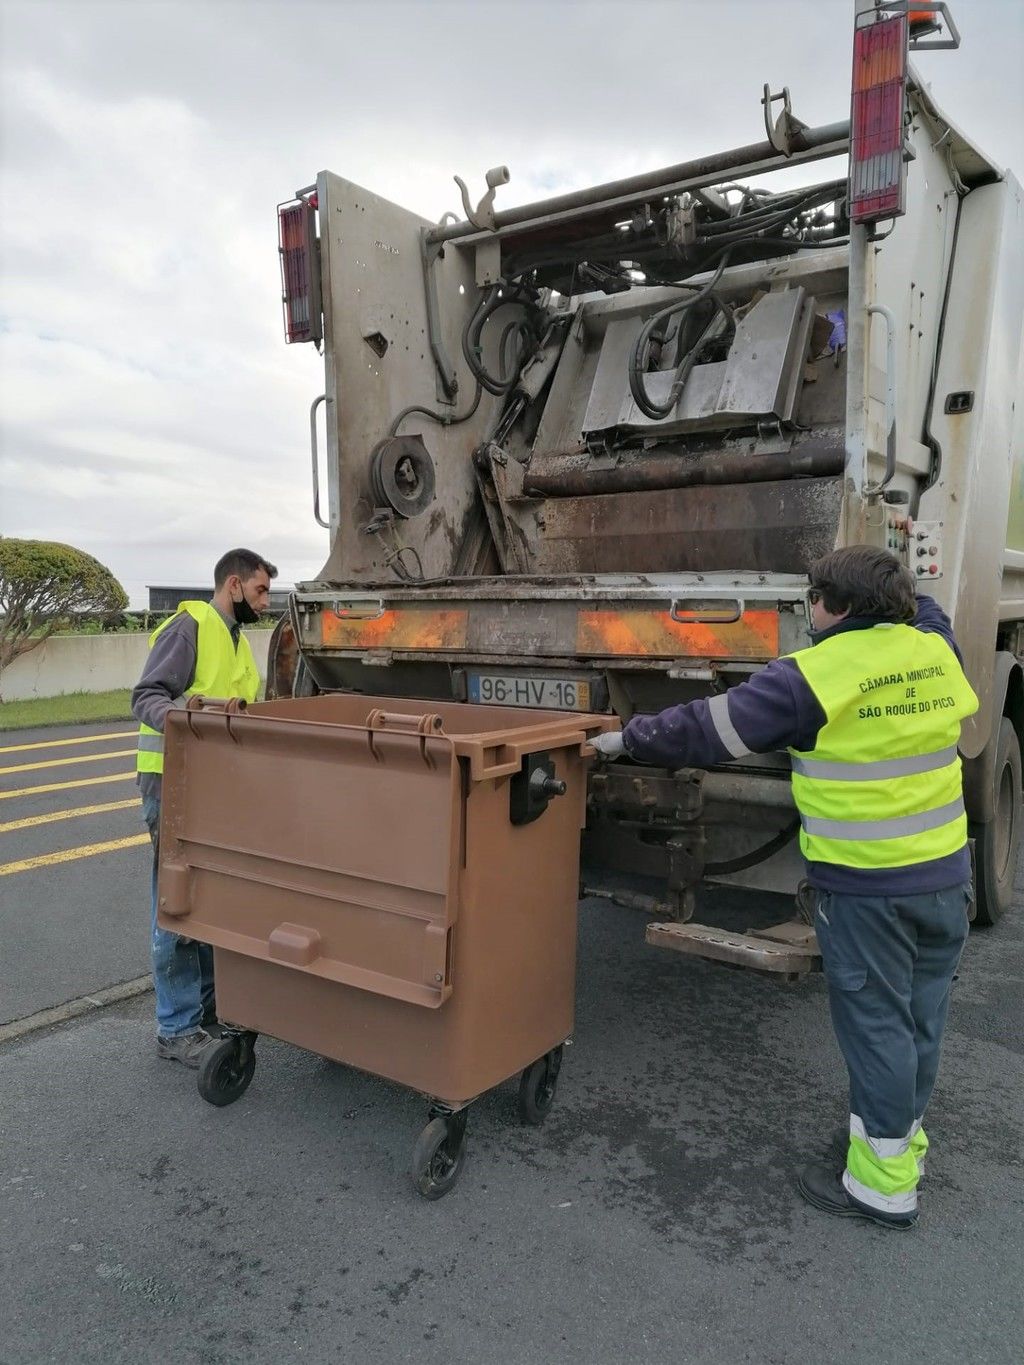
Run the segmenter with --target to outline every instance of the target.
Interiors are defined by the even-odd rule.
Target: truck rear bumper
[[[303,585],[294,596],[294,618],[302,654],[330,672],[329,661],[343,655],[376,666],[399,662],[496,663],[566,667],[670,666],[675,660],[690,660],[762,664],[806,643],[805,581],[800,575],[735,574],[601,575],[558,578],[505,577],[447,581],[434,585]]]

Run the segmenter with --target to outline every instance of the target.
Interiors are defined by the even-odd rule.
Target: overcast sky
[[[106,562],[141,606],[146,583],[203,584],[223,549],[246,543],[279,563],[283,583],[316,574],[326,557],[326,538],[311,513],[307,409],[323,387],[322,363],[310,346],[284,347],[281,326],[275,206],[328,168],[434,219],[458,204],[453,172],[481,190],[486,167],[508,163],[513,182],[499,192],[499,208],[761,139],[761,84],[790,85],[795,113],[811,125],[847,117],[853,0],[624,0],[617,4],[347,0],[73,0],[0,0],[3,92],[0,224],[0,534],[70,541]],[[954,121],[999,163],[1024,174],[1024,0],[952,0],[963,49],[919,56],[917,65]]]

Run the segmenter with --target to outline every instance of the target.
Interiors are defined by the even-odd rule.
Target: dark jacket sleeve
[[[709,767],[754,753],[764,753],[791,747],[801,750],[813,749],[818,732],[826,720],[821,707],[793,660],[775,660],[749,680],[712,699],[700,699],[665,710],[655,716],[635,716],[622,731],[626,753],[640,761],[665,767]]]
[[[911,624],[914,628],[930,633],[939,634],[949,644],[962,666],[963,662],[962,656],[954,635],[950,619],[939,605],[930,596],[918,595],[916,599],[917,613]]]
[[[193,617],[182,611],[157,637],[151,649],[141,676],[132,693],[131,702],[132,713],[140,722],[162,733],[167,712],[182,696],[194,679],[197,653],[198,627]]]

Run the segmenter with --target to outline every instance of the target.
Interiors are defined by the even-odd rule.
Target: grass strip
[[[131,688],[98,693],[77,693],[48,698],[0,703],[0,732],[56,725],[131,719],[130,702]]]

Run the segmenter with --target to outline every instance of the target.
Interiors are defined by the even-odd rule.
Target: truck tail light
[[[904,119],[908,40],[906,13],[858,26],[854,33],[849,189],[849,217],[855,223],[867,223],[900,215],[905,211],[905,170],[903,156]]]
[[[278,207],[280,256],[285,337],[287,342],[320,342],[323,337],[319,247],[316,230],[316,200],[300,199]]]

